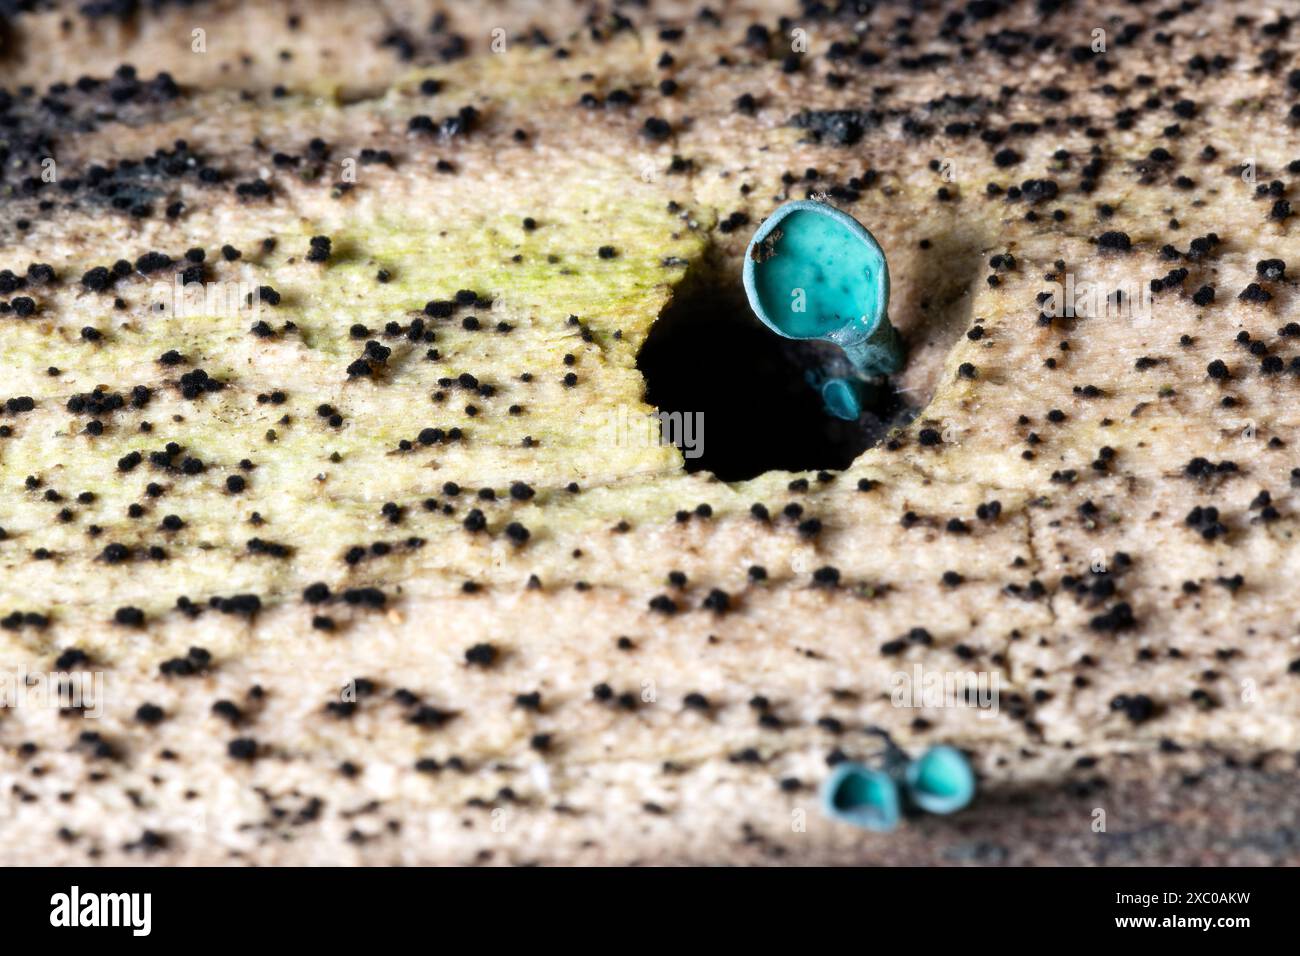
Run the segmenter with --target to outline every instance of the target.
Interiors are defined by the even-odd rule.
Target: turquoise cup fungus
[[[870,232],[850,214],[818,201],[796,201],[783,204],[761,224],[748,245],[743,268],[743,283],[752,309],[765,326],[787,339],[823,341],[839,347],[862,379],[898,372],[904,362],[903,344],[887,317],[890,283],[885,254]],[[820,387],[828,412],[841,418],[856,419],[862,410],[863,381],[843,377],[824,380]]]
[[[835,766],[823,785],[821,793],[821,803],[824,814],[830,818],[878,832],[890,832],[897,826],[901,814],[900,799],[897,783],[888,773],[871,769],[860,764],[844,761]]]
[[[929,749],[918,759],[908,764],[905,773],[905,787],[910,801],[927,812],[937,814],[948,814],[964,808],[973,798],[976,786],[973,771],[963,754],[951,746],[937,746]]]
[[[919,811],[942,815],[953,813],[967,806],[974,797],[976,786],[974,774],[965,756],[955,748],[943,745],[930,748],[914,761],[882,733],[887,749],[879,759],[880,769],[848,761],[836,764],[822,786],[820,797],[822,812],[830,819],[877,832],[888,832],[895,829],[904,812],[914,815]]]

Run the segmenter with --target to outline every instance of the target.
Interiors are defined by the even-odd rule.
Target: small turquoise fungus
[[[975,777],[967,760],[957,749],[947,746],[930,747],[920,758],[913,760],[885,736],[886,748],[879,769],[846,760],[836,764],[821,788],[821,803],[824,814],[832,819],[876,832],[888,832],[894,830],[905,812],[952,813],[967,806],[973,798],[976,787]]]
[[[823,202],[808,200],[785,203],[764,221],[751,240],[744,260],[743,283],[752,309],[763,324],[783,338],[831,343],[843,351],[857,377],[823,376],[813,383],[819,388],[827,411],[838,418],[855,421],[861,413],[867,380],[891,374],[903,367],[904,347],[887,314],[890,285],[885,253],[870,232],[852,216]]]
[[[957,750],[949,746],[938,746],[929,749],[918,759],[907,766],[905,773],[905,784],[910,801],[927,812],[937,814],[948,814],[964,808],[972,799],[975,789],[975,780],[973,772],[964,756]]]
[[[857,763],[845,761],[835,766],[822,788],[822,804],[826,816],[870,830],[888,833],[897,827],[901,813],[899,789],[895,780],[887,773],[869,768]]]

